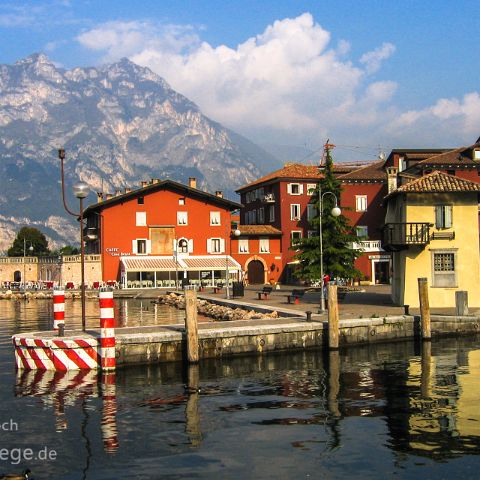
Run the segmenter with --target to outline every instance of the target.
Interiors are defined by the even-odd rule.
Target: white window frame
[[[274,222],[275,220],[275,207],[274,205],[270,205],[269,208],[269,222]]]
[[[249,240],[247,239],[239,239],[238,242],[238,253],[249,253]]]
[[[458,287],[457,268],[457,249],[431,249],[432,275],[432,288],[454,288]],[[446,267],[450,261],[447,257],[450,257],[453,264],[453,269],[446,269]],[[438,258],[441,256],[445,256],[446,258]]]
[[[221,220],[220,211],[210,211],[210,225],[213,226],[218,226],[221,224]]]
[[[302,232],[301,230],[292,230],[290,233],[290,244],[291,246],[295,246],[294,239],[295,238],[300,241],[303,237]],[[293,234],[298,234],[298,236],[296,235]]]
[[[146,214],[147,213],[143,211],[141,212],[136,212],[136,226],[147,226]]]
[[[182,206],[185,205],[185,199],[186,198],[183,197],[179,198],[178,203],[178,204]]]
[[[290,204],[290,219],[293,221],[299,221],[301,218],[301,208],[300,204]]]
[[[453,227],[453,205],[443,204],[441,205],[435,205],[435,227],[438,229],[447,229]]]
[[[303,193],[303,184],[299,183],[291,183],[287,184],[287,193],[291,195],[302,195]],[[298,191],[294,193],[293,191],[294,189],[297,190],[298,188]]]
[[[313,195],[317,187],[317,184],[307,183],[306,185],[307,195]]]
[[[149,239],[145,238],[138,238],[132,240],[132,254],[137,255],[147,255],[151,253],[151,242]],[[145,252],[139,252],[139,248],[140,242],[144,242],[145,248]]]
[[[189,252],[189,243],[187,239],[185,238],[182,238],[178,239],[177,249],[177,253],[180,254],[190,253]],[[180,245],[182,244],[183,246]]]
[[[357,195],[355,196],[356,210],[358,212],[363,212],[367,211],[368,205],[368,199],[367,195]]]
[[[178,211],[177,214],[177,225],[188,225],[188,212],[184,211]]]
[[[259,241],[259,252],[262,253],[270,253],[270,247],[269,238],[260,238]]]
[[[223,253],[225,252],[225,240],[226,239],[214,237],[216,238],[211,238],[207,239],[207,252],[210,253],[214,254]]]

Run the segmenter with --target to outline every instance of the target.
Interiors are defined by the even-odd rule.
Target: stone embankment
[[[197,312],[201,315],[210,317],[216,320],[242,320],[278,318],[279,316],[276,311],[269,313],[264,313],[251,310],[247,310],[240,308],[232,308],[214,304],[202,299],[197,299]],[[179,295],[172,292],[158,297],[158,303],[165,304],[181,309],[185,309],[185,299],[183,295]]]
[[[15,291],[7,290],[0,293],[0,300],[18,300],[49,299],[53,298],[53,290],[41,291],[33,291],[21,292]],[[65,299],[81,299],[81,291],[70,291],[72,292],[65,291]],[[98,298],[98,292],[86,292],[86,298]]]

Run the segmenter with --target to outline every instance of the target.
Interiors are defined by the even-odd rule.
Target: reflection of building
[[[87,208],[84,214],[87,221],[87,253],[97,253],[102,255],[102,275],[104,281],[117,280],[125,287],[153,287],[174,286],[177,278],[196,283],[214,284],[225,279],[226,271],[235,278],[241,267],[229,254],[231,245],[231,212],[240,208],[239,204],[223,198],[221,191],[213,195],[196,188],[196,179],[190,179],[189,187],[170,180],[142,182],[142,188],[112,195],[99,195],[98,203]]]
[[[417,284],[416,279],[420,277],[428,278],[430,304],[435,307],[455,307],[455,291],[463,290],[468,292],[471,300],[478,303],[477,286],[480,272],[478,210],[478,195],[480,184],[435,171],[391,191],[385,200],[387,209],[384,231],[384,248],[392,253],[393,272],[392,287],[392,295],[394,302],[400,305],[407,304],[414,307],[419,305]]]

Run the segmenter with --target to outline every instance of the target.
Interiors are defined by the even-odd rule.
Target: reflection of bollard
[[[65,331],[65,327],[64,323],[60,323],[58,327],[58,336],[60,337],[64,337]]]
[[[101,376],[101,382],[103,406],[102,411],[101,429],[104,448],[106,453],[115,453],[119,446],[116,420],[117,407],[116,398],[116,377],[114,372],[104,372]]]
[[[53,295],[54,318],[53,325],[53,331],[59,331],[59,325],[64,325],[65,319],[64,321],[65,315],[65,297],[64,290],[54,290]]]
[[[312,317],[312,311],[307,311],[305,312],[306,314],[306,320],[307,322],[311,322],[312,320],[311,315]]]
[[[100,325],[101,329],[100,334],[100,348],[101,366],[102,370],[115,370],[116,365],[115,356],[115,346],[114,313],[113,291],[103,291],[99,293],[100,313]]]
[[[404,313],[405,315],[409,315],[409,305],[405,305],[403,306],[404,308]]]

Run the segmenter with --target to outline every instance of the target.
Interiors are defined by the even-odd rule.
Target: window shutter
[[[148,240],[147,238],[146,243],[146,252],[147,254],[151,254],[151,240]]]
[[[287,184],[287,193],[290,194],[291,194],[291,184]]]
[[[453,207],[450,205],[448,205],[444,207],[445,215],[445,228],[449,228],[452,227],[452,213]]]
[[[137,240],[135,239],[133,240],[132,241],[132,254],[137,254]]]
[[[193,253],[194,247],[193,248],[194,242],[193,244],[193,239],[189,239],[188,242],[188,251],[189,253]]]
[[[212,250],[211,239],[207,239],[207,253],[212,253]]]
[[[299,193],[302,194],[303,194],[304,188],[303,184],[299,184]]]
[[[220,239],[220,253],[224,253],[225,251],[225,239],[221,238],[223,239]]]
[[[443,227],[442,216],[442,206],[437,206],[436,205],[435,210],[436,228],[438,229]]]

